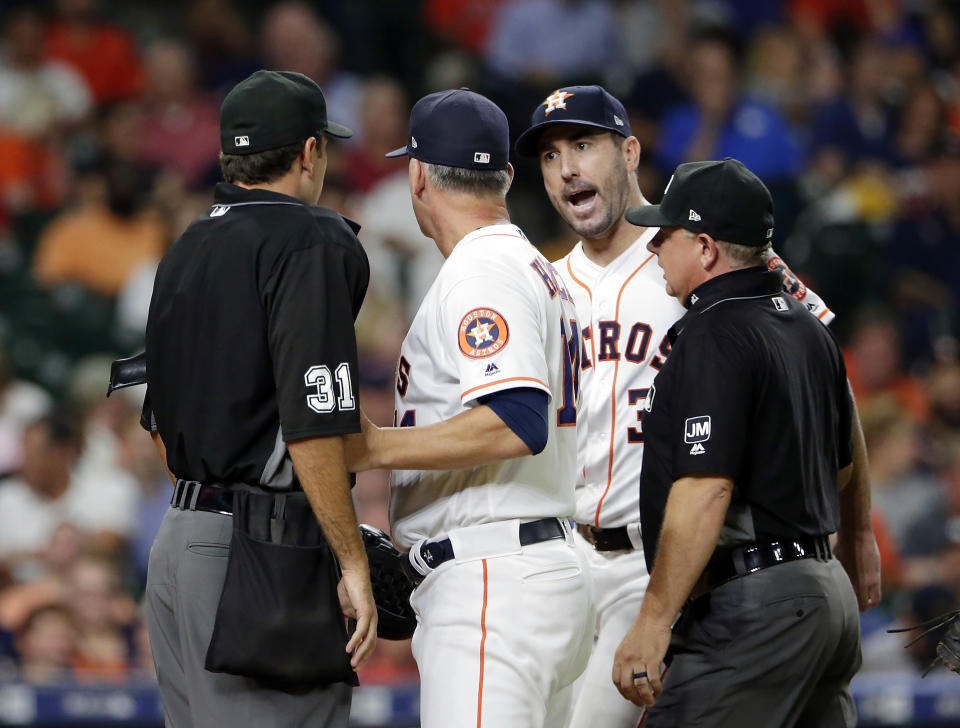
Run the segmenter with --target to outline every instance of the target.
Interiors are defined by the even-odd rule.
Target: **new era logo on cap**
[[[235,146],[240,147],[247,147],[250,145],[249,136],[235,136],[234,140]]]
[[[694,221],[700,221],[701,217],[697,212],[692,209],[690,209],[689,214],[689,218],[687,219]]]

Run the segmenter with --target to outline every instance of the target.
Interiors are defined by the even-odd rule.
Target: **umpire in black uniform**
[[[146,617],[168,726],[344,726],[348,723],[351,672],[371,654],[376,640],[376,617],[367,562],[355,516],[343,456],[342,435],[361,431],[357,397],[357,351],[353,324],[368,286],[369,266],[352,224],[334,212],[317,206],[327,164],[327,136],[349,137],[352,131],[328,120],[323,94],[315,83],[299,73],[259,71],[233,88],[221,106],[221,166],[226,182],[217,185],[212,208],[193,222],[164,256],[157,273],[146,333],[148,388],[142,416],[176,483],[173,498],[150,555],[145,602]],[[272,502],[274,531],[286,506],[301,502],[310,520],[310,506],[343,570],[339,588],[342,610],[357,617],[357,627],[349,643],[338,606],[336,571],[332,571],[333,610],[343,636],[335,657],[346,664],[347,682],[291,685],[205,669],[218,609],[231,608],[253,633],[268,620],[260,604],[220,604],[226,571],[237,550],[231,543],[238,492]],[[286,649],[266,645],[268,660],[285,666]],[[240,575],[264,582],[281,577],[268,568],[261,574]],[[257,675],[271,675],[271,664],[259,664]]]
[[[860,665],[860,636],[857,597],[843,566],[833,557],[828,537],[841,527],[841,501],[857,497],[853,487],[842,490],[853,470],[852,428],[854,413],[841,352],[831,333],[781,288],[780,277],[763,266],[760,252],[769,244],[773,229],[772,199],[763,183],[735,159],[679,165],[660,205],[630,208],[626,217],[633,224],[662,227],[647,248],[658,255],[668,290],[689,309],[670,331],[672,351],[649,392],[643,423],[646,441],[640,487],[642,533],[651,579],[639,616],[616,653],[613,678],[624,697],[651,706],[646,726],[712,726],[853,726],[856,718],[848,683]],[[669,644],[670,661],[662,683],[660,669]]]

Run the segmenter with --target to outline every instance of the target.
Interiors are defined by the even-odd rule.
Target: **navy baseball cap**
[[[769,191],[762,181],[738,160],[728,157],[721,161],[690,162],[679,165],[667,186],[660,204],[631,207],[627,209],[625,217],[632,224],[650,227],[681,227],[697,233],[705,233],[716,239],[732,243],[761,247],[771,241],[774,225],[773,202]]]
[[[411,110],[408,144],[385,155],[389,157],[409,156],[428,163],[460,168],[502,170],[507,169],[509,158],[509,131],[507,119],[503,111],[489,99],[465,88],[432,93],[420,99]]]
[[[626,138],[632,135],[625,109],[621,102],[599,85],[571,86],[557,89],[536,108],[531,119],[531,126],[518,137],[514,148],[520,156],[537,157],[539,137],[545,128],[559,124],[575,124],[606,129],[618,133]]]
[[[350,138],[353,133],[350,129],[328,119],[325,99],[319,86],[307,76],[296,72],[260,70],[240,82],[228,93],[221,106],[220,119],[221,150],[224,154],[245,155],[266,151],[302,142],[310,137],[322,133],[341,138]]]

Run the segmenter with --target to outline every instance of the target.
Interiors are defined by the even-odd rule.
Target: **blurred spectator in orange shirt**
[[[161,256],[166,246],[166,229],[162,220],[153,210],[147,209],[134,197],[137,184],[136,168],[131,166],[116,166],[108,171],[107,184],[109,199],[107,204],[93,204],[61,214],[45,229],[39,241],[34,266],[34,276],[39,284],[52,287],[67,282],[76,282],[89,289],[108,296],[115,296],[120,292],[132,271],[145,261]]]
[[[123,29],[111,26],[97,18],[98,0],[57,0],[58,15],[47,32],[46,49],[48,57],[61,60],[74,68],[84,76],[98,105],[138,95],[143,87],[143,74],[136,46],[130,33]]]
[[[100,149],[94,159],[85,162],[86,166],[78,171],[78,188],[73,196],[81,201],[78,207],[61,213],[45,228],[39,240],[33,266],[34,277],[41,285],[51,287],[72,281],[105,296],[118,296],[131,273],[143,262],[159,258],[166,248],[168,233],[165,222],[155,208],[153,197],[156,176],[152,167],[139,159],[139,148],[142,131],[142,113],[136,101],[114,103],[104,110],[99,129]]]
[[[140,150],[142,158],[161,167],[173,170],[181,175],[184,185],[190,189],[204,184],[218,166],[219,136],[219,105],[198,91],[196,84],[196,63],[191,51],[183,42],[175,40],[162,40],[151,44],[146,53],[147,83],[144,96],[144,116]]]

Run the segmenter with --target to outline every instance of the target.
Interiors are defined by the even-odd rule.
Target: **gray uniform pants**
[[[351,686],[342,683],[294,693],[267,688],[255,680],[204,670],[204,661],[212,630],[225,574],[232,530],[232,516],[170,508],[165,516],[150,554],[145,599],[145,614],[164,707],[167,728],[213,728],[254,726],[332,728],[348,725],[351,695]]]
[[[674,629],[671,647],[673,658],[664,681],[664,691],[647,714],[646,728],[682,727],[743,728],[839,728],[856,725],[856,713],[848,683],[861,664],[859,615],[856,598],[845,571],[836,559],[821,561],[806,559],[777,565],[730,581],[688,605]]]

